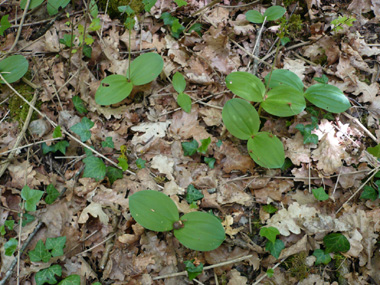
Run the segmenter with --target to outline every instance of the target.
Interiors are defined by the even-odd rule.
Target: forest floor
[[[90,1],[73,1],[55,16],[49,16],[46,1],[26,14],[19,39],[17,34],[23,12],[18,1],[6,0],[0,4],[1,16],[7,15],[11,25],[0,39],[2,55],[21,54],[29,61],[29,70],[23,79],[11,84],[20,95],[28,99],[41,113],[34,112],[30,120],[26,118],[29,108],[7,84],[1,84],[0,105],[1,204],[0,211],[1,279],[7,278],[6,284],[57,284],[153,284],[380,284],[380,244],[379,171],[380,115],[379,77],[380,71],[380,2],[375,0],[331,1],[316,0],[276,2],[287,9],[282,19],[256,25],[246,20],[246,12],[253,9],[263,13],[274,4],[269,1],[188,1],[186,5],[179,7],[183,1],[158,0],[149,12],[140,12],[130,36],[124,25],[125,16],[115,9],[115,1],[111,1],[107,11],[99,2],[97,16],[86,8]],[[274,68],[290,70],[299,76],[306,87],[316,83],[315,79],[327,78],[329,83],[344,92],[353,107],[342,113],[331,114],[310,105],[297,116],[281,118],[262,112],[262,130],[276,135],[284,144],[286,163],[281,169],[266,169],[254,163],[246,148],[247,142],[233,137],[222,124],[223,105],[235,95],[226,88],[225,77],[233,71],[247,71],[262,79]],[[219,248],[206,252],[190,250],[180,244],[171,232],[155,232],[144,229],[130,216],[128,196],[145,189],[161,191],[172,198],[181,214],[197,211],[211,212],[221,219],[227,237]],[[132,60],[145,52],[157,52],[164,60],[164,70],[152,83],[134,88],[129,98],[111,106],[100,106],[95,101],[95,94],[102,79],[111,74],[125,74],[128,68],[129,47]],[[127,160],[129,167],[121,176],[108,175],[97,180],[93,178],[98,169],[85,164],[84,159],[90,156],[89,146],[95,149],[107,166],[115,166],[120,158]],[[171,79],[176,72],[183,74],[187,83],[185,92],[192,100],[191,112],[187,113],[178,106]],[[266,250],[266,238],[259,231],[264,227],[278,228],[277,238],[285,246],[275,254]],[[184,155],[182,143],[207,139],[212,140],[204,154]],[[327,252],[328,243],[323,238],[332,233],[339,234],[334,246],[342,249],[344,241],[349,241],[349,250]],[[315,143],[304,144],[304,136],[295,126],[314,124],[310,133],[319,137]],[[87,118],[93,123],[82,130],[90,136],[84,143],[71,127]],[[190,282],[184,261],[192,261],[194,268],[203,263],[204,271]],[[186,197],[188,186],[193,185],[201,196],[190,204]],[[53,142],[54,127],[51,121],[61,126],[64,135]],[[289,42],[277,46],[281,30]],[[80,41],[85,33],[86,46]],[[34,205],[36,211],[24,211]],[[6,53],[18,39],[11,53]]]

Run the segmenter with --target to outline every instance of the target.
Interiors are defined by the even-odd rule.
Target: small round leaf
[[[141,55],[134,60],[131,64],[130,69],[130,74],[131,78],[130,79],[133,85],[143,85],[148,83],[154,80],[161,72],[163,68],[164,62],[161,56],[156,53],[147,53],[142,55]],[[129,78],[129,69],[127,72],[127,78]]]
[[[274,88],[281,85],[289,86],[294,88],[302,92],[303,92],[304,86],[302,81],[296,74],[291,71],[283,69],[277,69],[272,71],[272,75],[268,74],[265,78],[266,85],[267,85],[270,77],[269,88]]]
[[[305,93],[305,98],[313,104],[320,108],[332,113],[340,113],[345,111],[351,107],[350,103],[348,99],[338,87],[326,84],[315,84],[307,89]]]
[[[255,10],[248,10],[246,14],[246,19],[251,22],[254,23],[260,24],[263,23],[264,19],[263,15],[259,12]]]
[[[274,21],[280,18],[285,14],[286,10],[286,9],[280,6],[270,6],[264,13],[263,18],[267,17],[267,21]]]
[[[216,217],[211,214],[202,212],[193,212],[183,215],[180,220],[182,221],[184,226],[178,230],[174,230],[174,234],[177,239],[185,246],[193,250],[204,251],[209,251],[213,250],[217,248],[221,245],[225,238],[225,234],[224,229],[220,221]]]
[[[110,75],[102,80],[100,85],[96,92],[95,96],[95,100],[97,104],[102,105],[108,105],[115,104],[120,102],[129,96],[131,92],[133,87],[132,83],[127,81],[126,77],[121,75]]]
[[[186,87],[186,81],[184,77],[181,73],[177,72],[176,72],[173,77],[172,82],[174,89],[179,93],[183,93]]]
[[[223,121],[228,131],[234,136],[238,138],[246,141],[249,137],[258,132],[260,124],[259,116],[255,108],[248,102],[242,99],[235,98],[227,101],[222,110],[222,115]]]
[[[28,69],[29,65],[29,64],[25,57],[21,55],[13,55],[1,61],[0,62],[0,72],[4,78],[8,83],[12,83],[18,80],[24,76]],[[0,83],[4,84],[4,81],[0,80]]]
[[[178,210],[175,204],[169,197],[162,193],[157,191],[151,190],[144,190],[135,193],[129,197],[129,204],[130,212],[135,221],[145,228],[154,231],[162,232],[163,231],[169,231],[173,229],[173,223],[179,220],[179,215]]]
[[[265,87],[259,78],[252,74],[247,72],[232,72],[225,78],[227,88],[237,95],[249,101],[258,102],[263,101],[263,97],[265,93]]]
[[[179,93],[178,97],[177,98],[177,102],[180,107],[187,113],[190,113],[191,111],[192,102],[190,96],[184,93]]]
[[[299,114],[304,110],[306,106],[306,102],[304,98],[303,93],[292,87],[286,86],[280,86],[270,90],[267,94],[267,97],[264,102],[261,103],[262,108],[267,112],[273,115],[281,117],[293,116]]]
[[[247,148],[252,159],[259,165],[266,168],[281,168],[284,163],[285,159],[284,147],[281,141],[275,136],[269,133],[265,132],[260,132],[255,135],[248,140]]]

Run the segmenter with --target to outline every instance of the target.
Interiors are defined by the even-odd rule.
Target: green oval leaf
[[[323,242],[325,246],[325,253],[329,253],[334,252],[334,253],[343,252],[347,252],[350,248],[350,244],[348,240],[343,234],[339,233],[332,233],[328,235],[327,235],[323,238]]]
[[[208,251],[213,250],[217,248],[221,245],[225,238],[225,234],[224,229],[220,221],[216,217],[211,214],[202,212],[191,212],[181,217],[181,222],[182,220],[184,227],[174,231],[174,236],[185,246],[193,250],[204,251]]]
[[[179,220],[179,216],[177,208],[175,204],[169,197],[162,193],[157,191],[151,190],[144,190],[135,193],[129,197],[129,204],[130,212],[133,218],[142,226],[150,230],[159,232],[164,231],[168,231],[173,229],[173,223]]]
[[[267,17],[267,21],[274,21],[280,18],[285,14],[286,10],[286,9],[280,6],[270,6],[264,13],[263,18]]]
[[[164,62],[161,56],[156,53],[147,53],[142,55],[141,55],[134,60],[131,64],[130,69],[130,74],[131,78],[130,79],[133,85],[143,85],[148,83],[154,80],[161,72],[163,68]],[[129,69],[127,72],[127,78],[129,78]]]
[[[42,4],[45,1],[43,0],[31,0],[29,4],[28,10],[34,9],[35,8]],[[27,0],[21,0],[20,4],[20,8],[23,10],[24,10],[26,6]]]
[[[255,10],[248,10],[246,14],[246,19],[251,22],[253,23],[257,23],[258,24],[263,23],[264,19],[263,15],[259,12]]]
[[[259,165],[266,168],[281,168],[284,163],[285,159],[284,147],[281,141],[275,136],[269,133],[265,132],[261,132],[249,138],[247,146],[250,155],[253,160]]]
[[[110,75],[102,80],[100,85],[96,92],[95,96],[95,100],[97,104],[102,105],[108,105],[115,104],[120,102],[129,96],[131,92],[133,87],[132,83],[127,81],[126,77],[121,75]]]
[[[13,55],[1,61],[0,62],[0,72],[4,78],[8,83],[12,83],[18,80],[24,76],[28,69],[29,65],[29,64],[25,57],[21,55]],[[0,83],[4,84],[4,81],[0,80]]]
[[[237,95],[249,101],[259,102],[263,101],[263,97],[265,93],[265,87],[259,78],[252,74],[247,72],[233,72],[228,75],[225,80],[227,88]]]
[[[299,114],[304,110],[306,106],[306,102],[304,98],[303,93],[297,90],[292,87],[286,86],[281,86],[272,89],[267,93],[267,97],[264,102],[261,103],[262,108],[267,112],[273,115],[281,117],[293,116]]]
[[[180,107],[187,113],[190,113],[191,111],[192,102],[190,96],[184,93],[179,93],[178,97],[177,98],[177,102]]]
[[[291,71],[283,69],[277,69],[273,71],[271,76],[270,73],[265,77],[265,82],[267,86],[270,77],[269,88],[275,88],[275,87],[283,85],[292,87],[302,92],[303,92],[304,88],[303,82],[302,81],[296,74]]]
[[[173,77],[172,82],[174,89],[179,93],[183,93],[186,87],[186,81],[184,77],[181,73],[177,72],[176,72]]]
[[[340,113],[345,111],[351,107],[350,103],[348,99],[338,87],[326,84],[317,84],[310,87],[306,90],[305,95],[306,99],[316,106],[329,112],[336,113]]]
[[[242,99],[235,98],[227,101],[222,110],[222,115],[223,121],[228,131],[234,136],[238,138],[246,141],[249,137],[258,132],[260,124],[259,116],[255,108],[248,102]]]
[[[51,15],[56,15],[59,11],[60,8],[65,8],[70,2],[70,0],[48,0],[47,6],[47,10],[50,16]]]

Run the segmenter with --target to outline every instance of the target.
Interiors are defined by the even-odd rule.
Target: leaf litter
[[[35,234],[26,251],[34,249],[37,241],[66,236],[65,256],[58,259],[64,277],[74,274],[82,275],[82,282],[104,281],[119,284],[188,284],[185,276],[157,279],[161,276],[185,270],[182,262],[196,258],[206,266],[234,259],[239,260],[204,272],[196,278],[205,284],[216,284],[215,277],[232,285],[268,281],[267,270],[273,268],[274,274],[271,280],[276,284],[294,283],[303,284],[330,284],[337,280],[334,261],[329,264],[327,272],[313,263],[313,250],[324,248],[323,237],[330,233],[342,233],[350,242],[350,250],[343,254],[332,253],[333,261],[345,257],[351,263],[345,276],[350,284],[365,284],[371,280],[380,283],[378,246],[379,220],[378,200],[364,200],[353,194],[362,186],[377,162],[365,150],[380,142],[371,140],[361,125],[378,136],[380,115],[379,67],[376,60],[380,53],[375,23],[380,15],[377,1],[354,1],[331,4],[320,1],[306,1],[306,7],[288,6],[288,14],[294,7],[311,29],[293,36],[291,44],[304,43],[293,49],[282,49],[275,62],[275,67],[288,69],[296,73],[308,87],[315,78],[326,74],[330,84],[337,86],[351,99],[350,115],[361,123],[340,114],[330,118],[318,113],[318,128],[311,132],[318,136],[318,144],[303,144],[303,136],[294,126],[312,122],[308,112],[304,112],[288,121],[266,115],[263,130],[270,130],[282,140],[291,165],[281,170],[268,170],[255,165],[246,150],[245,143],[230,136],[223,126],[220,107],[233,95],[225,92],[224,79],[230,72],[249,70],[250,58],[260,26],[247,22],[244,15],[250,8],[263,12],[270,6],[252,3],[246,6],[233,0],[207,6],[210,2],[188,1],[188,5],[179,9],[170,1],[159,1],[132,32],[131,43],[132,57],[144,50],[155,49],[165,60],[164,72],[159,79],[136,90],[121,104],[101,107],[95,103],[94,95],[102,79],[109,74],[125,74],[128,67],[127,48],[129,44],[128,33],[119,20],[99,14],[103,26],[102,35],[93,33],[92,58],[86,59],[66,48],[58,40],[72,30],[66,25],[67,19],[57,19],[42,38],[32,44],[30,36],[34,31],[23,28],[24,38],[18,42],[18,48],[31,44],[28,49],[31,68],[36,76],[32,81],[41,86],[40,110],[67,130],[88,117],[94,124],[82,138],[116,164],[124,145],[129,166],[134,174],[124,172],[123,177],[112,184],[107,180],[79,177],[83,163],[79,157],[85,153],[78,143],[64,136],[71,143],[65,155],[75,157],[62,159],[58,152],[43,155],[38,145],[19,150],[1,177],[1,227],[7,219],[18,220],[17,212],[21,211],[21,190],[26,184],[32,189],[44,190],[52,182],[63,196],[50,205],[40,200],[34,215],[37,219],[21,229],[14,229],[1,236],[1,277],[5,276],[13,259],[5,255],[3,244],[10,238],[20,238],[24,243],[41,221],[44,226]],[[197,210],[186,201],[186,188],[192,184],[204,195],[195,205],[199,210],[211,211],[222,219],[228,238],[222,246],[211,252],[194,252],[180,245],[171,233],[157,233],[146,230],[134,222],[129,213],[128,196],[140,190],[151,189],[162,191],[171,197],[182,214]],[[11,150],[24,122],[11,119],[7,113],[10,104],[5,100],[0,106],[0,152]],[[179,70],[187,79],[187,92],[192,98],[193,103],[190,114],[178,109],[173,90],[168,79]],[[158,18],[169,8],[182,24],[188,17],[202,25],[201,34],[187,31],[175,40],[171,29]],[[265,240],[258,235],[262,226],[272,226],[277,228],[285,248],[277,260],[265,250]],[[19,276],[23,282],[31,282],[37,273],[55,263],[32,262],[21,255]],[[180,143],[209,138],[211,142],[207,152],[186,157]],[[310,269],[301,277],[285,267],[284,259],[290,262],[304,253]],[[276,38],[272,31],[278,30],[278,23],[263,32],[258,57],[267,55]],[[352,27],[345,26],[339,31],[333,31],[330,17],[337,18],[342,11],[348,17],[352,11],[357,18]],[[89,112],[86,116],[76,112],[71,99],[78,95]],[[10,30],[0,41],[5,52],[15,39],[15,30]],[[330,198],[319,202],[309,191],[322,186]],[[53,128],[40,138],[29,136],[25,143],[52,138]],[[263,79],[270,71],[269,66],[261,65],[257,75]],[[37,27],[42,13],[32,16],[27,22]],[[2,84],[1,102],[13,93]],[[112,137],[114,147],[101,148],[106,137]],[[215,166],[212,170],[204,161],[205,157],[215,157]],[[5,9],[12,19],[16,16],[15,9],[6,3]],[[134,164],[139,157],[147,162],[141,170]],[[264,206],[273,205],[277,210],[273,213],[266,212]],[[379,193],[376,177],[368,182]],[[31,60],[37,54],[42,55],[40,61]],[[16,273],[7,282],[16,283]],[[70,16],[83,24],[84,20]],[[266,60],[271,65],[273,56]],[[189,17],[198,12],[199,17]]]

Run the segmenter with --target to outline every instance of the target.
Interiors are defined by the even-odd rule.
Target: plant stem
[[[129,33],[128,46],[128,74],[129,72],[128,77],[129,81],[131,77],[131,67],[130,69],[131,65],[131,29],[128,29]]]
[[[268,81],[266,85],[268,86],[266,86],[265,95],[268,92],[271,79],[272,73],[274,69],[274,66],[279,52],[280,46],[280,42],[282,41],[278,41],[277,43],[276,52],[271,68],[271,72],[270,70]]]

